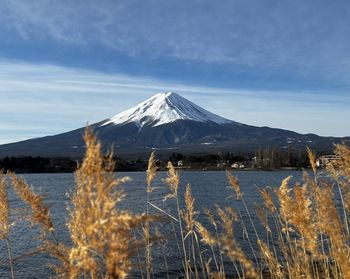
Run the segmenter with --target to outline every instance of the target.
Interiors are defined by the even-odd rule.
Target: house
[[[231,168],[236,169],[240,168],[239,167],[239,164],[236,162],[232,164],[231,167]]]
[[[324,166],[328,164],[336,161],[342,159],[339,156],[335,155],[324,155],[320,157],[319,157],[316,162],[317,166]]]

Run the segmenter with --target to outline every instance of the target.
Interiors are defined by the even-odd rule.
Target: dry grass
[[[94,136],[91,130],[87,129],[84,138],[87,148],[85,158],[75,174],[76,187],[71,199],[67,224],[71,239],[72,245],[67,246],[55,239],[53,234],[54,228],[47,205],[43,202],[43,197],[35,193],[24,180],[10,173],[12,187],[20,198],[30,206],[32,212],[31,221],[41,227],[44,232],[40,251],[44,251],[57,259],[60,264],[53,267],[58,278],[125,278],[138,270],[143,278],[153,278],[157,263],[153,262],[154,251],[157,245],[162,249],[166,269],[170,260],[165,253],[168,241],[158,233],[159,220],[150,214],[150,205],[167,218],[173,229],[165,233],[173,236],[174,246],[178,248],[178,255],[181,260],[183,278],[232,278],[232,274],[227,274],[228,261],[236,272],[235,278],[250,278],[297,279],[301,278],[320,279],[350,279],[350,237],[348,219],[350,208],[350,149],[345,145],[336,145],[335,152],[340,159],[326,167],[327,180],[321,180],[316,165],[316,155],[311,149],[307,150],[313,175],[304,174],[303,183],[291,185],[291,177],[285,178],[277,189],[259,189],[263,203],[257,206],[256,215],[265,230],[258,231],[244,199],[243,192],[236,177],[227,172],[227,178],[238,202],[242,204],[246,218],[242,219],[242,212],[237,212],[231,207],[216,207],[216,211],[211,212],[205,209],[196,209],[196,203],[189,183],[184,191],[184,196],[180,196],[180,176],[175,167],[169,162],[167,176],[163,182],[170,188],[162,204],[157,205],[150,202],[150,196],[157,190],[153,184],[157,175],[156,158],[153,152],[150,157],[146,177],[145,193],[147,197],[147,205],[145,214],[135,214],[128,210],[120,210],[119,203],[126,198],[121,186],[128,178],[116,178],[114,172],[114,163],[111,156],[102,156],[101,145]],[[14,278],[13,262],[9,236],[11,228],[6,183],[4,175],[0,174],[0,240],[7,241],[9,260]],[[251,250],[252,259],[243,251],[235,237],[236,228],[242,228],[244,236]],[[175,204],[175,214],[168,210],[165,202]],[[199,221],[202,215],[206,215],[209,226]],[[138,258],[138,264],[134,265],[134,258]]]
[[[32,211],[32,216],[31,220],[34,224],[38,224],[42,225],[45,230],[50,232],[54,230],[52,221],[49,213],[49,209],[47,205],[45,205],[43,201],[43,197],[33,192],[29,185],[25,182],[23,178],[18,177],[13,173],[9,173],[10,178],[11,176],[13,189],[20,198],[31,207]]]
[[[116,179],[113,171],[115,167],[110,155],[106,160],[101,154],[101,145],[96,140],[91,131],[87,129],[84,138],[87,148],[86,156],[82,164],[76,172],[76,191],[72,198],[72,205],[68,226],[73,244],[73,246],[70,250],[69,257],[71,267],[70,276],[74,278],[84,275],[92,278],[96,278],[102,274],[111,278],[125,278],[132,268],[131,261],[131,257],[142,243],[134,238],[133,230],[140,229],[142,224],[149,218],[146,214],[135,215],[128,211],[118,209],[118,203],[123,200],[125,196],[119,185],[130,179],[124,178]]]
[[[7,187],[6,183],[5,178],[2,172],[0,172],[0,239],[6,239],[8,236],[10,227],[9,222],[9,207],[8,200]]]
[[[2,171],[0,171],[0,240],[5,240],[7,245],[7,251],[9,264],[11,272],[11,278],[15,278],[15,275],[13,265],[13,258],[10,237],[9,238],[11,224],[10,223],[10,214],[8,197],[7,188],[7,184],[5,180],[5,178]]]
[[[152,152],[149,159],[148,166],[146,174],[146,179],[147,187],[146,191],[147,199],[146,211],[146,215],[149,216],[149,211],[150,193],[154,192],[153,182],[156,177],[156,173],[157,169],[156,165],[155,152]],[[144,227],[144,233],[146,249],[145,259],[146,261],[146,275],[147,279],[151,279],[152,267],[152,246],[151,237],[150,224],[149,220],[146,220]]]

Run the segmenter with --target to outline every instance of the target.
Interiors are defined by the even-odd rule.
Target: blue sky
[[[350,78],[350,1],[307,0],[303,1],[268,0],[186,1],[150,1],[56,0],[2,0],[0,8],[0,98],[1,102],[0,119],[0,143],[4,143],[62,132],[104,119],[132,106],[158,92],[175,91],[194,102],[215,113],[237,121],[253,125],[285,128],[304,133],[311,132],[323,135],[345,136],[350,134]]]

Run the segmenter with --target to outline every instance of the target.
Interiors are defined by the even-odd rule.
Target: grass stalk
[[[8,254],[10,270],[11,272],[11,278],[14,279],[16,278],[15,275],[13,264],[13,256],[11,244],[8,236],[6,239],[6,241]]]
[[[168,217],[171,226],[182,267],[180,272],[185,279],[200,278],[222,279],[228,277],[225,259],[230,260],[239,279],[257,278],[286,279],[339,279],[350,278],[350,230],[349,226],[350,190],[350,148],[343,145],[336,147],[336,152],[339,157],[334,167],[325,170],[337,185],[338,189],[328,181],[322,181],[316,168],[316,154],[309,149],[308,153],[314,177],[304,176],[302,185],[289,185],[290,177],[283,180],[280,186],[275,192],[277,199],[276,206],[268,191],[261,190],[265,206],[258,216],[262,224],[266,229],[258,232],[254,217],[244,198],[236,178],[227,173],[230,184],[244,208],[237,214],[232,207],[221,208],[217,206],[215,215],[206,211],[212,230],[206,229],[197,219],[197,213],[194,209],[194,199],[191,194],[191,187],[187,186],[184,198],[185,207],[181,209],[178,191],[180,181],[178,173],[171,163],[168,164],[168,174],[165,180],[170,190],[164,199],[174,199],[174,210],[165,210],[151,202],[152,185],[156,175],[156,168],[154,152],[150,158],[147,173],[146,208],[144,213],[136,214],[119,208],[119,203],[126,197],[120,186],[127,178],[115,179],[114,164],[110,156],[102,156],[101,145],[93,135],[88,129],[85,138],[87,149],[85,159],[75,174],[76,187],[69,212],[68,227],[73,245],[65,246],[56,238],[48,207],[44,202],[43,197],[35,193],[24,180],[11,173],[12,184],[17,195],[31,207],[32,225],[39,225],[43,233],[43,244],[35,251],[14,258],[9,233],[13,225],[9,221],[9,208],[6,182],[0,172],[0,240],[6,242],[11,278],[16,278],[13,263],[23,258],[28,257],[40,252],[51,252],[62,264],[56,269],[57,276],[63,278],[115,278],[122,279],[131,275],[134,267],[133,261],[137,260],[141,278],[150,279],[154,277],[157,267],[152,258],[156,251],[151,251],[156,238],[164,240],[162,232],[158,234],[158,227],[151,226],[157,219],[151,215],[151,207]],[[248,258],[235,238],[234,225],[238,220],[241,224],[244,238],[247,242],[251,251],[252,259]],[[170,279],[168,259],[165,240],[162,246],[162,255],[166,272],[166,277]],[[213,259],[216,270],[211,271],[210,263]],[[340,203],[335,200],[339,191]],[[270,274],[265,273],[264,266]],[[209,246],[210,250],[202,248]],[[150,236],[154,231],[155,237]]]
[[[185,244],[184,235],[183,225],[182,225],[180,209],[179,203],[178,196],[175,197],[176,203],[176,207],[178,216],[180,233],[182,247],[182,251],[184,258],[185,264],[184,262],[185,270],[185,275],[187,279],[191,278],[190,275],[190,271],[189,264],[188,260],[187,255]]]

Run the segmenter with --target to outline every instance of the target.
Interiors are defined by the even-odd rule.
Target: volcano
[[[135,106],[110,118],[91,125],[106,150],[112,146],[117,155],[122,155],[130,157],[147,157],[152,150],[157,150],[158,154],[175,152],[192,153],[239,152],[253,152],[259,148],[270,147],[285,149],[290,147],[305,150],[306,146],[320,151],[331,152],[335,144],[350,140],[350,138],[322,137],[314,134],[300,134],[292,131],[267,127],[259,127],[248,125],[224,118],[206,110],[177,94],[172,92],[158,94]],[[0,145],[0,158],[7,156],[31,156],[80,158],[84,153],[85,147],[82,137],[85,127],[64,133],[8,144]]]

